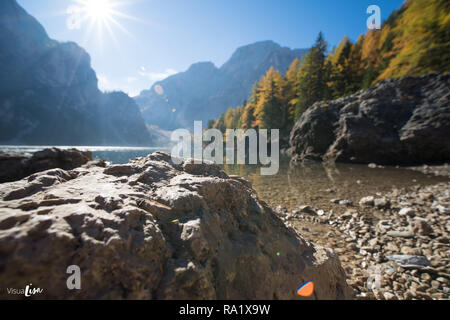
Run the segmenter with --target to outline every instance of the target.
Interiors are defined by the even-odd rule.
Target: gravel
[[[296,228],[307,238],[319,244],[335,249],[347,274],[349,285],[353,288],[357,299],[406,300],[416,299],[421,300],[435,300],[450,299],[449,281],[450,277],[450,182],[427,186],[414,186],[404,189],[394,189],[390,192],[380,196],[368,195],[360,200],[359,207],[348,209],[342,214],[324,211],[324,215],[316,216],[298,211],[296,215],[288,215],[285,222]],[[313,208],[317,211],[321,209],[310,204],[308,209]],[[338,201],[335,206],[341,206]]]

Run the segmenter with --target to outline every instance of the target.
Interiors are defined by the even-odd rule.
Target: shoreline
[[[333,199],[327,205],[317,200],[308,202],[294,210],[289,210],[279,206],[272,209],[283,221],[286,226],[294,228],[304,238],[324,248],[331,248],[338,255],[347,277],[347,283],[353,290],[355,299],[407,300],[414,299],[450,299],[450,244],[450,180],[427,185],[423,184],[399,188],[392,186],[392,190],[368,194],[356,201]],[[450,177],[450,165],[429,165],[410,167],[392,167],[391,169],[418,171],[428,175]],[[63,164],[70,164],[76,167],[86,162],[80,169],[86,169],[99,164],[86,158],[83,162],[75,161],[79,157],[74,154],[65,154]],[[51,150],[40,154],[37,160],[42,161],[44,155],[50,159],[55,158]],[[413,256],[414,263],[409,262],[407,267],[399,259],[404,259]],[[380,166],[369,166],[368,170],[378,170]],[[239,182],[247,179],[238,178]],[[399,256],[393,259],[392,255]]]
[[[449,286],[450,274],[449,234],[450,230],[450,181],[426,186],[418,185],[400,189],[396,189],[381,195],[369,195],[358,204],[352,205],[347,204],[347,210],[342,214],[313,209],[313,203],[290,212],[279,207],[273,208],[288,226],[292,226],[307,239],[325,247],[333,248],[338,255],[348,278],[347,283],[353,288],[356,299],[371,300],[450,299],[450,290]],[[420,263],[407,265],[400,261],[394,262],[394,254],[398,260],[413,256]],[[447,175],[448,166],[433,166],[424,169],[436,171],[442,175]],[[375,279],[380,279],[379,285],[373,288]],[[342,204],[335,203],[335,207],[342,207]],[[423,167],[411,169],[417,170]]]
[[[446,176],[450,178],[450,165],[447,163],[440,165],[428,165],[416,166],[406,167],[406,169],[417,171],[426,174],[432,174],[436,176]]]

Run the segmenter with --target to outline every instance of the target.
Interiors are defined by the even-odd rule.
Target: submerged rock
[[[390,205],[390,201],[383,197],[384,198],[378,198],[374,200],[374,206],[378,209],[384,209],[389,207]]]
[[[373,196],[363,197],[359,202],[359,205],[362,207],[370,207],[374,206],[375,203],[374,202],[375,200]]]
[[[307,280],[315,283],[314,299],[351,299],[352,294],[337,256],[332,250],[317,246],[305,240],[294,230],[286,226],[265,203],[259,200],[251,187],[239,179],[229,177],[215,165],[194,163],[187,161],[180,165],[173,164],[169,153],[156,153],[125,165],[106,168],[96,167],[82,167],[69,171],[54,169],[38,173],[20,181],[3,184],[0,190],[0,283],[5,287],[22,288],[30,283],[45,290],[38,299],[298,299],[296,288]],[[66,269],[72,265],[80,266],[82,276],[81,290],[68,291],[66,284],[68,276]],[[0,298],[12,298],[1,291]]]
[[[405,164],[448,161],[450,157],[450,120],[450,74],[432,74],[422,77],[408,77],[384,81],[373,87],[350,96],[332,101],[319,102],[310,107],[302,116],[292,130],[290,140],[292,153],[294,162],[308,159],[370,164],[371,169],[386,164]]]

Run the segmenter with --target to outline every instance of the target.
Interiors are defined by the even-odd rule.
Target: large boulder
[[[344,162],[390,164],[407,164],[448,161],[450,157],[450,93],[450,74],[431,74],[423,77],[408,77],[384,81],[369,89],[345,98],[317,103],[304,113],[292,130],[290,140],[294,161],[307,159],[318,160],[330,160]]]
[[[227,176],[218,166],[205,163],[197,165],[188,159],[179,165],[174,164],[169,154],[156,153],[145,158],[139,158],[125,165],[114,165],[106,168],[96,167],[82,167],[69,171],[55,169],[35,174],[21,181],[3,184],[0,190],[0,267],[1,299],[12,298],[3,288],[23,288],[30,283],[44,291],[32,297],[38,299],[300,299],[295,290],[306,281],[315,282],[315,293],[310,299],[348,299],[352,297],[337,255],[332,250],[319,247],[302,238],[298,233],[284,224],[265,203],[258,199],[253,189],[241,179]],[[68,290],[66,283],[68,277],[67,268],[73,265],[79,266],[82,274],[81,290]]]
[[[51,169],[58,168],[69,170],[79,167],[93,160],[91,152],[87,151],[83,152],[76,149],[71,149],[63,150],[56,148],[52,148],[39,151],[33,154],[13,152],[0,152],[0,183],[16,181],[35,173]]]

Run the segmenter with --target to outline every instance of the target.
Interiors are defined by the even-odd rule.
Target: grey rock
[[[280,218],[284,218],[288,216],[289,216],[289,212],[288,212],[287,208],[280,206],[276,206],[278,207],[273,208],[273,210],[277,216],[282,217]],[[295,212],[292,213],[295,214]]]
[[[419,235],[423,235],[425,236],[429,235],[433,233],[433,229],[432,228],[427,222],[425,219],[417,218],[413,220],[411,226],[412,231],[419,234]]]
[[[412,208],[402,208],[399,212],[398,214],[401,216],[405,216],[414,217],[416,213],[416,211]]]
[[[374,201],[374,206],[379,209],[384,209],[389,207],[390,205],[390,201],[388,199],[384,198],[376,198]]]
[[[443,277],[440,277],[436,278],[436,281],[438,281],[443,284],[447,284],[448,282],[449,281],[445,278]]]
[[[435,280],[431,281],[431,284],[434,289],[439,289],[441,287],[441,283],[438,281]]]
[[[37,299],[301,299],[296,294],[297,287],[306,281],[313,281],[316,286],[315,296],[310,299],[351,299],[352,295],[337,255],[331,249],[325,249],[305,240],[293,229],[286,226],[265,203],[258,199],[254,190],[246,184],[227,176],[215,165],[203,164],[205,171],[203,175],[186,162],[181,165],[174,165],[169,154],[156,153],[129,163],[126,170],[97,167],[82,167],[69,171],[54,169],[38,173],[27,179],[3,184],[0,190],[0,282],[4,287],[21,288],[30,283],[45,290]],[[68,291],[66,285],[67,275],[66,270],[69,265],[78,265],[82,272],[82,290]],[[0,299],[12,298],[2,289]]]
[[[319,102],[313,105],[304,113],[291,131],[290,142],[294,163],[309,159],[318,160],[330,160],[340,162],[388,164],[411,164],[431,162],[444,162],[450,160],[450,141],[444,137],[450,137],[450,96],[447,91],[450,86],[450,74],[432,74],[420,77],[408,77],[383,81],[373,87],[350,96],[332,101]]]
[[[386,234],[387,236],[401,238],[412,238],[414,237],[414,233],[410,231],[388,231]]]
[[[84,152],[74,149],[60,150],[62,149],[52,148],[37,152],[32,155],[27,153],[5,152],[0,152],[0,183],[16,181],[28,176],[34,173],[56,168],[60,168],[66,170],[71,170],[86,164],[92,160],[92,152]]]
[[[309,206],[307,205],[302,205],[304,206],[300,206],[299,209],[300,213],[305,213],[311,215],[317,215],[317,212]]]
[[[375,200],[373,196],[363,197],[359,202],[359,205],[363,207],[369,207],[374,206],[374,200]]]
[[[31,157],[31,154],[24,153],[10,152],[0,152],[0,183],[13,181],[18,180],[22,178],[27,176],[28,171],[27,166]]]
[[[358,212],[354,209],[348,209],[347,211],[343,213],[340,217],[343,219],[349,219],[358,215]]]
[[[352,204],[352,202],[348,200],[342,200],[338,202],[340,205],[351,206]]]
[[[387,300],[398,300],[398,298],[393,294],[389,292],[384,292],[383,295],[386,301]]]
[[[421,269],[426,269],[431,267],[431,265],[427,258],[425,256],[403,255],[389,255],[387,256],[386,256],[389,260],[394,262],[398,265],[404,268]]]
[[[440,213],[445,214],[450,214],[450,209],[447,208],[441,205],[437,205],[439,206],[436,206],[436,208]]]

